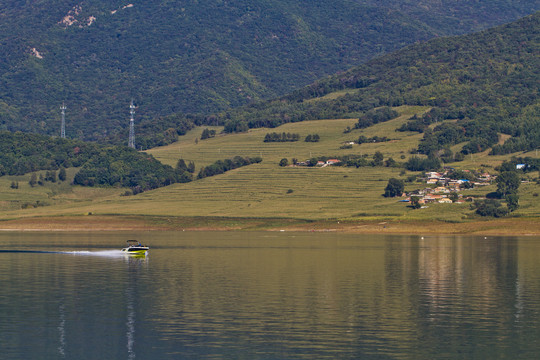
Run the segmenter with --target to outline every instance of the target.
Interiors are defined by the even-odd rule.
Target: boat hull
[[[130,247],[122,249],[122,252],[128,255],[137,255],[146,254],[146,252],[150,249],[147,247]]]

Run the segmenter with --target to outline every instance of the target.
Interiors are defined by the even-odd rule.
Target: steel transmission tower
[[[131,115],[129,129],[129,136],[128,147],[134,148],[135,150],[135,139],[134,126],[134,122],[135,106],[132,99],[130,106],[130,113]]]
[[[61,138],[66,138],[65,129],[65,113],[66,107],[64,103],[64,101],[61,107],[60,106],[62,118],[61,125]]]

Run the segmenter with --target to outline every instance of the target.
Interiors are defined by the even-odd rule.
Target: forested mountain
[[[365,0],[312,0],[205,0],[201,1],[139,0],[40,0],[18,1],[8,0],[0,3],[0,130],[19,130],[58,135],[60,124],[59,105],[65,100],[67,107],[67,137],[83,139],[110,139],[127,133],[129,102],[133,98],[138,106],[137,121],[164,119],[174,113],[209,113],[284,94],[320,78],[413,43],[439,36],[466,33],[509,21],[538,10],[538,0],[459,1],[455,0]]]
[[[275,100],[255,104],[206,118],[206,122],[225,125],[226,132],[241,131],[251,127],[274,127],[284,123],[307,120],[358,117],[371,109],[382,106],[421,105],[433,107],[422,118],[414,118],[400,130],[424,132],[424,140],[418,150],[427,155],[441,150],[446,146],[468,141],[463,150],[464,154],[482,151],[493,145],[493,153],[507,153],[538,148],[540,144],[540,100],[539,95],[540,73],[540,11],[529,16],[512,23],[470,35],[436,39],[424,43],[412,45],[404,49],[376,59],[346,72],[335,75]],[[496,145],[499,132],[513,136],[503,145]],[[437,122],[442,124],[432,129],[427,127]],[[359,127],[370,126],[367,119]],[[456,120],[450,123],[441,123],[445,120]]]

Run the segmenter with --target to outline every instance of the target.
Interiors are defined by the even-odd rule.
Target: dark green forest
[[[73,183],[77,185],[92,186],[111,186],[128,187],[132,189],[134,193],[149,190],[179,182],[180,174],[170,166],[162,164],[152,156],[143,152],[138,152],[131,148],[117,146],[119,147],[106,148],[102,149],[94,156],[86,162],[75,176]]]
[[[18,132],[14,133],[0,130],[0,176],[7,175],[21,175],[42,170],[47,170],[47,174],[56,174],[56,170],[63,170],[65,179],[65,168],[72,167],[80,167],[72,183],[87,186],[116,186],[129,187],[135,193],[156,188],[178,182],[186,182],[186,177],[183,169],[174,169],[168,165],[164,165],[147,153],[137,151],[126,146],[105,146],[94,143],[50,137],[42,135]],[[187,180],[191,181],[191,175]]]
[[[99,150],[99,146],[94,143],[50,137],[36,134],[18,132],[14,133],[4,131],[0,131],[0,176],[7,175],[20,175],[41,170],[56,170],[62,167],[80,167],[92,157],[97,154]]]
[[[138,141],[142,149],[165,143],[200,119],[177,114],[197,113],[205,115],[285,94],[321,78],[406,46],[436,37],[468,33],[511,21],[538,10],[537,0],[502,0],[480,1],[430,0],[414,1],[406,0],[362,1],[341,0],[329,1],[270,0],[146,1],[92,0],[86,1],[68,0],[8,1],[0,3],[0,130],[21,131],[58,135],[60,131],[59,104],[66,101],[67,137],[85,140],[96,140],[120,144],[127,139],[130,100],[135,100]],[[355,77],[355,87],[366,86],[377,79],[368,74]],[[330,91],[336,84],[323,80],[325,88],[311,87],[315,95]],[[311,109],[304,117],[324,116],[319,109],[316,116]],[[348,113],[364,112],[366,106],[362,106]],[[293,111],[284,120],[297,119]]]

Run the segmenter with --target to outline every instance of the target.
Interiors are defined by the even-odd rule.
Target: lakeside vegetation
[[[296,224],[325,223],[452,223],[457,227],[495,217],[524,221],[540,218],[538,148],[540,121],[538,87],[538,58],[534,56],[540,18],[538,13],[516,23],[470,36],[432,41],[377,59],[369,64],[319,82],[281,99],[211,116],[168,116],[149,126],[153,130],[136,138],[151,149],[143,153],[123,146],[108,146],[20,133],[2,132],[0,176],[0,220],[25,217],[129,216],[182,219],[199,217],[217,219],[245,218],[276,222],[291,218]],[[425,171],[443,171],[453,179],[469,179],[485,173],[499,178],[480,187],[466,186],[445,203],[421,203],[415,190],[427,185],[422,178]],[[402,203],[399,193],[411,193],[409,204]],[[462,42],[475,40],[475,46],[465,47]],[[468,203],[457,201],[460,195],[468,198]],[[349,86],[353,86],[351,94],[342,91]]]
[[[298,229],[323,228],[330,226],[345,229],[360,223],[370,224],[366,229],[380,229],[379,222],[407,224],[438,222],[452,224],[457,232],[460,228],[467,229],[467,224],[478,222],[480,218],[468,204],[435,204],[426,209],[412,210],[394,198],[383,197],[389,178],[404,180],[405,190],[413,190],[420,185],[415,181],[409,183],[408,178],[421,173],[386,166],[371,167],[366,171],[352,167],[331,167],[319,168],[297,167],[279,167],[282,157],[305,159],[316,156],[352,154],[373,156],[377,152],[404,161],[412,156],[401,149],[417,145],[422,136],[416,132],[400,133],[398,141],[356,145],[351,149],[339,149],[339,145],[356,134],[343,134],[342,129],[354,125],[355,119],[313,121],[283,125],[282,131],[301,134],[316,133],[322,135],[318,143],[263,143],[266,129],[255,129],[245,133],[219,136],[195,143],[205,128],[201,127],[189,132],[176,143],[149,151],[155,158],[174,167],[180,156],[187,162],[197,164],[195,172],[220,160],[241,154],[245,157],[264,157],[263,162],[192,182],[175,184],[133,196],[125,197],[121,188],[89,189],[68,185],[63,191],[55,184],[49,183],[44,187],[30,188],[25,177],[0,177],[3,184],[0,219],[26,217],[61,216],[102,215],[154,217],[158,223],[170,223],[182,228],[183,219],[194,227],[212,228],[210,219],[216,219],[217,228],[228,228],[222,224],[229,223],[231,228],[243,228],[243,223],[257,223],[256,229],[264,228],[267,222],[278,227],[288,222],[275,219],[294,219],[287,225]],[[510,217],[518,222],[540,217],[540,206],[534,194],[540,192],[538,183],[532,181],[520,185],[520,206]],[[379,135],[401,126],[414,113],[423,114],[425,107],[400,107],[402,116],[360,131],[368,137]],[[509,159],[508,155],[489,156],[486,152],[452,165],[462,169],[483,169],[495,173],[494,167]],[[18,208],[14,198],[25,194],[36,194],[39,190],[48,207],[36,206],[23,210]],[[495,183],[484,188],[467,190],[468,195],[483,196],[498,189]],[[538,171],[526,173],[527,178],[533,180],[539,177]],[[20,185],[19,190],[9,189],[12,180],[17,180]],[[68,169],[68,180],[74,176],[74,169]],[[94,191],[102,192],[100,196],[90,195]],[[224,221],[232,215],[237,220]],[[201,218],[194,223],[189,218]]]

